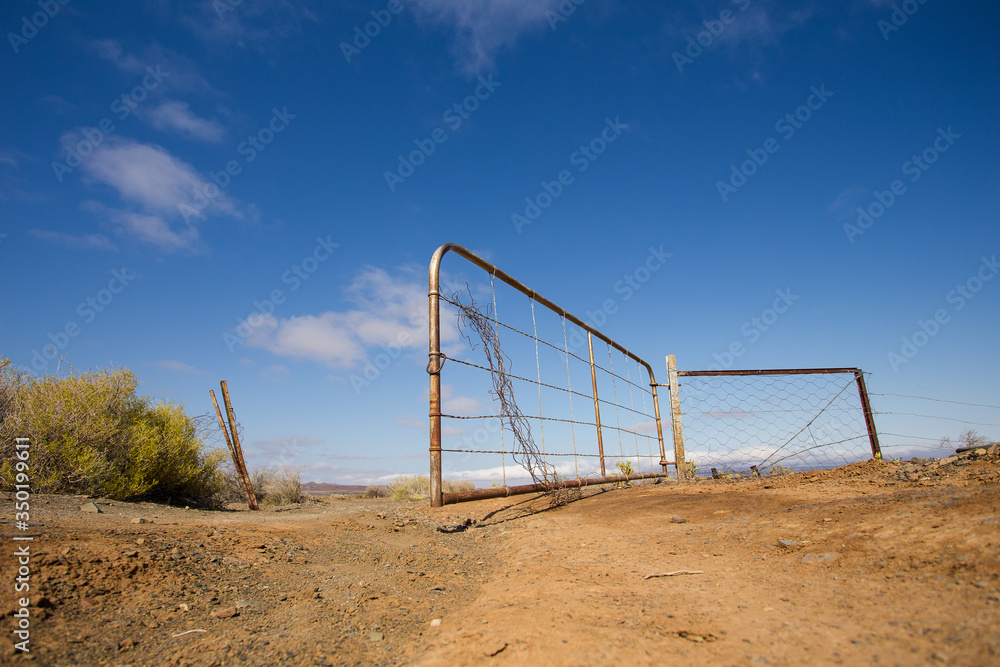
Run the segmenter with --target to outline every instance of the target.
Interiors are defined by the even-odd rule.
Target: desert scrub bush
[[[394,500],[422,500],[430,497],[430,481],[428,476],[416,475],[400,475],[386,486],[389,496]],[[447,493],[461,492],[475,490],[475,484],[467,479],[455,482],[448,480],[442,480],[442,492]]]
[[[371,485],[366,488],[363,494],[363,498],[367,499],[382,498],[387,498],[390,494],[388,488],[383,485]]]
[[[255,496],[260,504],[277,506],[300,503],[306,499],[302,491],[299,471],[293,468],[285,467],[278,469],[265,466],[249,473],[251,485]],[[235,473],[230,467],[226,474],[226,490],[219,498],[225,502],[245,503],[246,497],[244,490]]]
[[[37,492],[86,494],[121,500],[149,499],[200,502],[213,496],[224,486],[220,468],[225,454],[218,450],[206,451],[193,422],[178,404],[163,402],[153,405],[148,398],[137,396],[138,379],[130,370],[122,368],[56,376],[33,377],[15,369],[8,359],[0,362],[0,484],[13,485],[12,451],[16,437],[28,437],[32,444],[32,485]]]

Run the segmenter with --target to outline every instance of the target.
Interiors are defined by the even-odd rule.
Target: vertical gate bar
[[[856,380],[863,409],[873,457],[880,460],[882,456],[877,432],[867,390],[862,369],[857,369],[855,373]]]
[[[660,464],[664,475],[667,475],[667,470],[668,462],[665,455],[665,447],[662,428],[660,410],[658,400],[657,386],[651,374],[650,376],[650,383],[652,398],[654,406],[654,413],[661,456]]]
[[[441,383],[440,374],[443,364],[443,358],[440,351],[440,323],[439,276],[440,262],[444,253],[439,249],[432,258],[429,274],[429,359],[427,369],[430,377],[429,399],[430,441],[429,449],[430,459],[430,499],[432,507],[443,507],[442,478],[442,462],[441,443],[442,439],[441,408]]]
[[[687,470],[683,439],[677,368],[675,354],[666,356],[670,397],[672,430],[676,469],[679,481],[687,478]]]
[[[587,336],[592,380],[593,394],[597,432],[597,438],[600,458],[601,474],[602,478],[606,476],[605,463],[599,401],[598,390],[596,376],[596,368],[594,358],[592,336],[589,330]]]

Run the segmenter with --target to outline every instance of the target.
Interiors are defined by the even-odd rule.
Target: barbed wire
[[[456,291],[447,302],[459,309],[458,320],[460,333],[475,351],[477,344],[467,330],[471,330],[481,341],[490,371],[493,387],[491,394],[500,405],[500,419],[511,432],[515,440],[515,446],[511,452],[512,459],[529,473],[534,483],[549,486],[555,481],[555,471],[546,463],[533,438],[530,423],[518,407],[511,378],[507,371],[511,359],[501,350],[499,337],[491,304],[486,304],[481,310],[472,295],[471,289],[466,285],[469,296],[468,304],[462,302],[460,293]]]

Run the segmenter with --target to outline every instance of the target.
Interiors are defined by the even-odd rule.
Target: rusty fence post
[[[856,369],[855,374],[856,380],[863,409],[867,430],[872,452],[873,458],[881,460],[882,456],[880,445],[868,394],[864,378],[864,372],[860,369]]]
[[[598,446],[601,471],[601,477],[606,477],[605,460],[601,422],[598,389],[592,339],[592,334],[588,331],[587,335],[592,383]]]
[[[667,355],[666,359],[670,397],[672,432],[676,467],[678,479],[682,480],[687,478],[687,465],[684,448],[680,405],[678,376],[675,355]]]
[[[429,357],[427,371],[429,375],[430,467],[430,502],[432,507],[443,507],[442,470],[442,451],[441,379],[440,375],[444,362],[444,358],[440,350],[440,263],[445,251],[440,248],[432,257],[429,275],[428,305],[429,309]]]
[[[248,499],[248,503],[251,510],[258,510],[259,508],[250,480],[243,455],[236,423],[235,414],[231,402],[226,381],[220,381],[223,398],[227,413],[228,420],[232,437],[232,443],[238,471],[244,476],[247,489]]]
[[[213,389],[209,391],[216,413],[219,424],[230,452],[240,485],[243,488],[249,508],[253,506],[251,499],[252,493],[252,487],[248,478],[242,470],[229,434],[229,431],[227,427]]]

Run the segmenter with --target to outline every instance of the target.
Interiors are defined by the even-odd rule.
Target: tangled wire
[[[500,416],[503,426],[510,430],[515,440],[512,458],[530,474],[534,483],[543,485],[548,488],[556,481],[555,472],[544,460],[533,439],[530,423],[518,407],[514,395],[513,383],[507,373],[511,360],[502,350],[492,307],[488,304],[484,307],[478,306],[467,284],[469,295],[468,303],[462,303],[459,292],[455,292],[449,302],[459,310],[459,329],[474,351],[477,345],[468,329],[474,331],[482,343],[491,373],[493,388],[491,393],[500,404]]]

